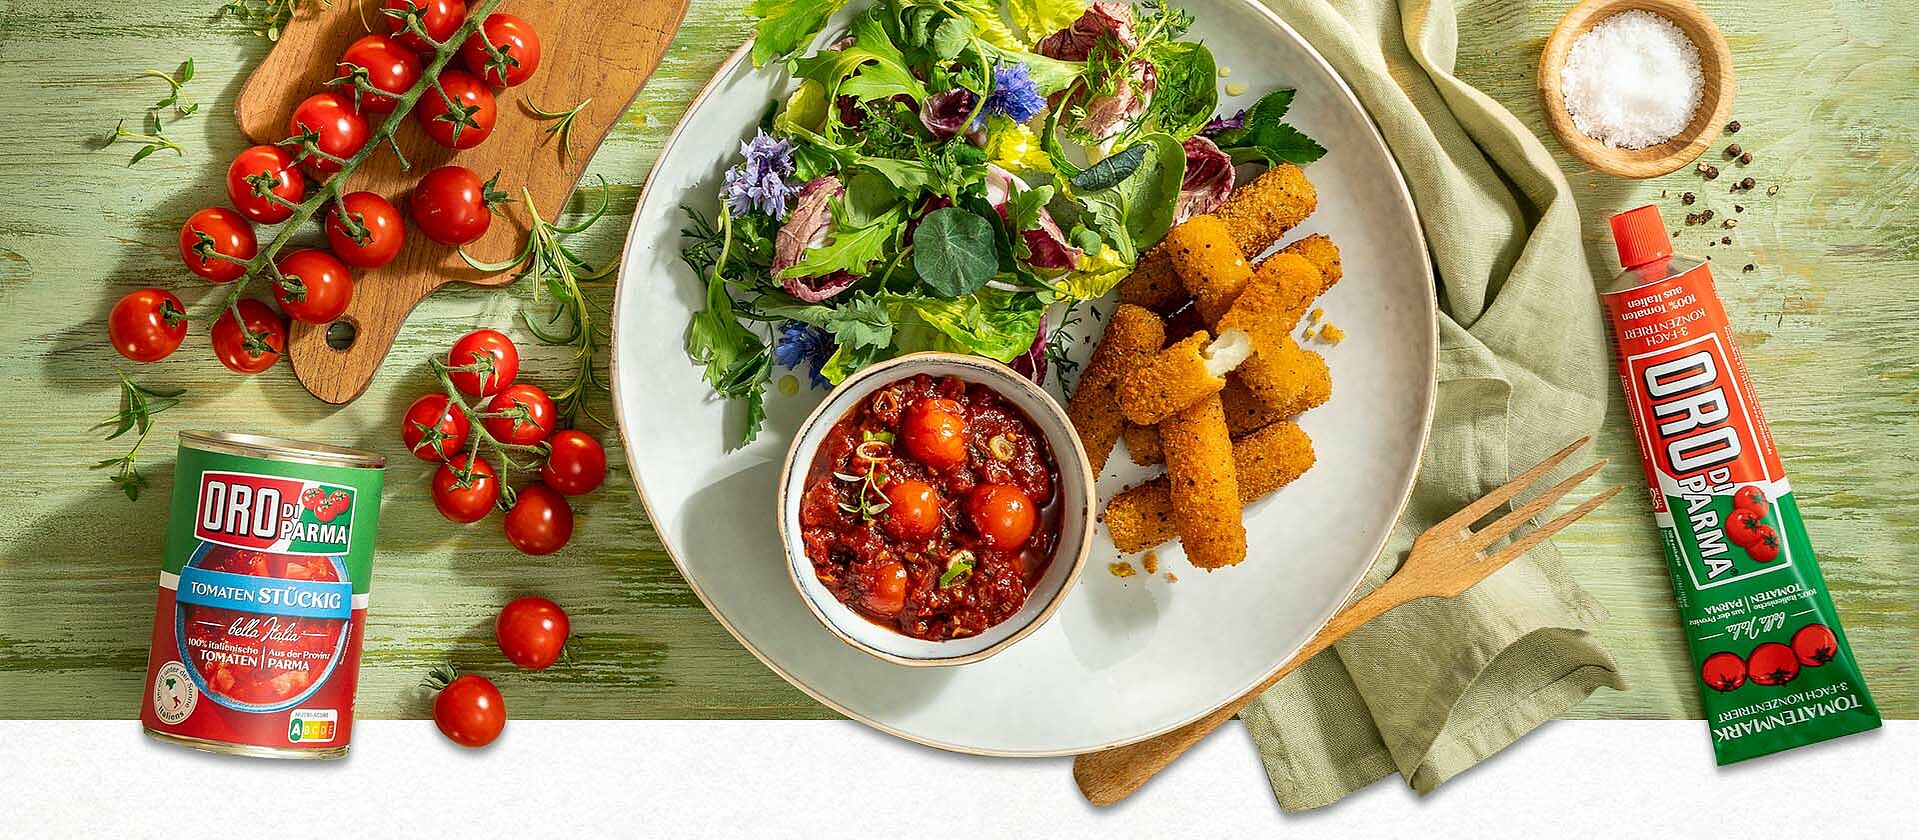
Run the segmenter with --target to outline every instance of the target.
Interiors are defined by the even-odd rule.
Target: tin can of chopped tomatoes
[[[215,752],[278,758],[339,758],[348,750],[381,495],[384,457],[369,452],[248,434],[186,432],[181,435],[140,719],[146,732],[159,739]]]
[[[1612,217],[1613,232],[1624,271],[1604,294],[1628,411],[1646,470],[1653,514],[1661,536],[1718,763],[1722,765],[1875,728],[1881,720],[1836,613],[1773,440],[1705,260],[1675,255],[1656,206],[1645,206]]]

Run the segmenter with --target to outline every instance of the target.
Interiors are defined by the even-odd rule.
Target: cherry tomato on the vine
[[[360,191],[346,194],[328,210],[324,228],[329,247],[344,263],[361,268],[378,268],[392,261],[404,245],[404,224],[399,212],[391,203],[376,193]],[[346,216],[342,217],[341,204],[345,206]],[[349,219],[358,230],[349,229]]]
[[[444,70],[439,77],[437,89],[429,88],[420,98],[414,112],[417,120],[428,137],[440,145],[454,149],[469,149],[483,142],[493,131],[497,116],[497,104],[493,94],[479,78],[462,70]]]
[[[488,16],[478,31],[468,37],[461,47],[460,58],[469,72],[493,86],[510,87],[524,83],[537,69],[541,55],[541,45],[536,29],[525,20],[510,14],[496,13]],[[501,54],[497,59],[485,49],[488,43]],[[483,34],[486,44],[480,42]]]
[[[382,114],[390,113],[398,104],[397,98],[411,88],[421,77],[421,65],[417,56],[395,38],[379,34],[369,34],[355,41],[346,49],[337,65],[335,81],[342,91],[352,98],[360,110],[367,113]],[[374,91],[362,90],[357,83],[363,79]]]
[[[597,440],[583,432],[571,429],[555,432],[548,442],[550,451],[541,469],[542,481],[564,495],[575,496],[590,492],[600,486],[604,479],[607,465],[605,451]]]
[[[457,744],[471,748],[485,747],[500,735],[506,722],[506,708],[501,694],[491,681],[477,674],[464,674],[439,689],[433,701],[433,716],[437,727],[445,736]]]
[[[232,307],[223,312],[210,330],[210,340],[216,356],[223,365],[238,373],[255,374],[272,367],[285,349],[286,331],[284,320],[270,306],[256,299],[246,298],[236,302],[243,323],[235,323]]]
[[[194,273],[215,283],[226,283],[243,276],[245,269],[243,263],[258,254],[257,240],[250,224],[237,211],[216,207],[201,210],[192,215],[182,227],[179,239],[180,254],[187,267]]]
[[[505,518],[504,529],[508,541],[522,553],[536,556],[550,554],[560,549],[570,540],[574,523],[573,512],[565,497],[543,484],[533,483],[520,490]]]
[[[469,455],[462,453],[451,458],[437,469],[432,482],[432,495],[436,508],[448,519],[457,523],[471,523],[484,518],[498,500],[500,487],[495,469],[482,457],[473,456],[469,467]]]
[[[353,279],[347,266],[329,252],[313,249],[301,249],[282,257],[276,264],[281,276],[274,284],[273,291],[282,309],[288,316],[305,323],[328,324],[342,315],[352,299]]]
[[[926,464],[937,469],[949,469],[962,463],[966,456],[966,422],[956,401],[944,398],[926,398],[908,407],[902,419],[902,442],[906,451]]]
[[[514,664],[528,669],[541,670],[551,666],[561,655],[570,632],[570,622],[565,612],[551,600],[535,596],[525,596],[510,601],[500,612],[495,624],[496,642],[503,655]]]
[[[306,172],[318,179],[340,171],[340,162],[310,153],[309,144],[320,153],[341,159],[350,158],[364,147],[370,135],[368,122],[353,105],[350,97],[336,92],[322,92],[308,97],[295,107],[288,124],[288,136],[297,142],[299,163]]]
[[[410,210],[414,221],[428,239],[450,246],[465,245],[483,236],[490,225],[493,206],[507,197],[493,186],[499,177],[485,181],[469,169],[456,165],[446,165],[433,170],[421,178],[411,195]]]
[[[547,439],[553,432],[556,422],[555,406],[547,394],[537,386],[525,383],[516,383],[501,390],[486,403],[483,413],[491,416],[483,418],[484,429],[494,438],[502,442],[517,445],[533,445]]]
[[[294,206],[305,200],[306,181],[297,168],[292,154],[282,147],[270,145],[257,145],[245,149],[237,155],[227,171],[226,184],[227,194],[234,208],[248,219],[263,224],[276,224],[290,218]],[[274,198],[260,193],[263,189]]]
[[[408,30],[408,20],[416,17],[428,38],[442,42],[450,38],[467,17],[467,9],[464,0],[384,0],[381,8],[402,13],[398,15],[387,14],[387,26],[399,42],[416,51],[426,53],[434,51],[434,46],[420,38],[418,34]]]
[[[457,390],[470,397],[489,396],[514,383],[519,369],[519,356],[516,345],[504,334],[492,329],[480,329],[469,333],[455,342],[448,355],[447,363],[450,368],[459,368],[471,365],[490,366],[490,372],[481,370],[453,370],[449,376]]]
[[[980,536],[982,543],[989,548],[1009,550],[1023,546],[1034,529],[1037,516],[1033,502],[1023,491],[1009,485],[986,484],[976,487],[966,499],[967,512]]]
[[[463,452],[470,429],[469,421],[464,413],[452,403],[444,393],[425,394],[410,405],[403,416],[401,432],[403,441],[409,450],[422,461],[441,462]]]
[[[186,314],[179,298],[171,293],[157,288],[142,288],[127,294],[113,307],[108,320],[109,339],[115,350],[128,359],[138,362],[152,362],[168,356],[180,345],[187,331]]]
[[[882,524],[891,535],[902,540],[920,540],[932,537],[940,526],[941,513],[940,496],[931,484],[917,479],[907,479],[896,483],[886,490],[885,494],[889,504],[883,514]]]

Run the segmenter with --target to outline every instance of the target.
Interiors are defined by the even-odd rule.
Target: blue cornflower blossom
[[[732,216],[736,218],[757,210],[777,220],[786,214],[789,195],[797,188],[787,180],[795,171],[792,143],[760,132],[754,138],[741,144],[741,154],[746,159],[726,172],[722,194]]]
[[[822,375],[821,368],[837,349],[837,345],[833,338],[823,330],[800,321],[789,320],[782,323],[772,351],[775,360],[781,367],[796,368],[803,364],[808,365],[811,384],[819,388],[829,388],[831,383]]]
[[[1046,110],[1046,99],[1039,93],[1024,62],[1009,66],[995,65],[992,88],[982,105],[981,116],[997,113],[1005,116],[1017,123],[1024,123]]]

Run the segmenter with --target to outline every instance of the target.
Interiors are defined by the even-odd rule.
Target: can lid
[[[180,438],[183,446],[235,455],[329,466],[382,469],[386,457],[378,453],[317,443],[246,433],[203,431],[181,431]]]
[[[1667,257],[1672,256],[1672,244],[1656,205],[1649,204],[1611,216],[1610,223],[1620,263],[1625,267],[1633,267]]]

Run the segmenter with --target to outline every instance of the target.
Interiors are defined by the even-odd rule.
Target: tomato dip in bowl
[[[944,666],[979,661],[1004,649],[1038,628],[1051,616],[1081,572],[1093,537],[1095,503],[1089,462],[1061,406],[1027,378],[990,359],[948,353],[915,353],[870,366],[845,379],[802,424],[787,457],[779,492],[780,525],[791,577],[810,610],[837,638],[876,657],[908,666]]]

